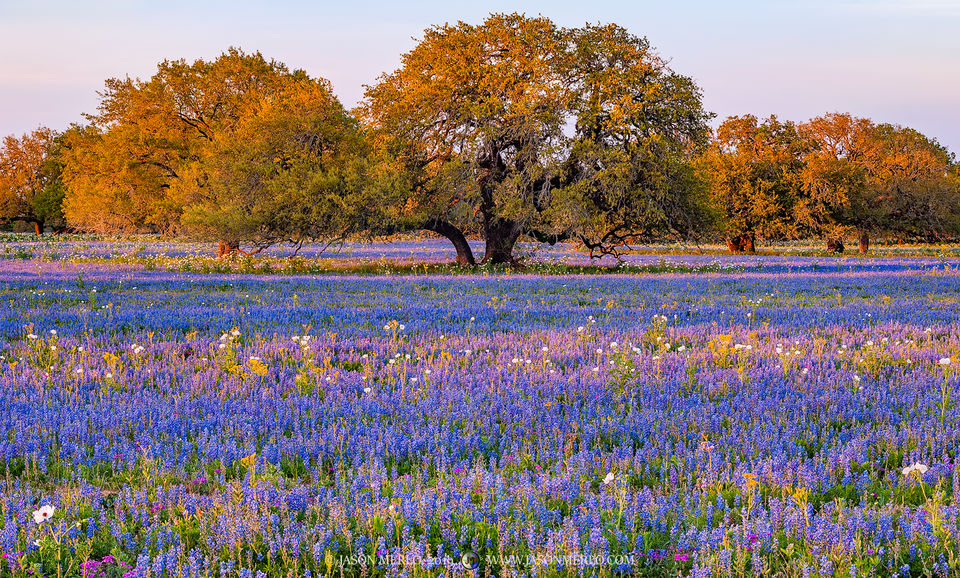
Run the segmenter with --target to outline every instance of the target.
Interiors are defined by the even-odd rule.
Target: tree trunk
[[[845,250],[845,246],[842,237],[833,237],[827,239],[827,250],[833,253],[842,254]]]
[[[457,251],[456,264],[462,266],[474,266],[476,263],[472,250],[466,238],[460,229],[447,221],[438,219],[430,221],[424,225],[424,228],[437,233],[451,241]]]
[[[499,218],[487,218],[485,224],[485,254],[482,263],[498,264],[517,263],[513,255],[513,250],[522,230],[520,225],[516,221]]]
[[[861,231],[859,238],[859,253],[867,253],[869,250],[869,234],[865,231]]]
[[[40,236],[42,232],[42,222],[35,220],[33,222],[36,236]]]
[[[755,236],[753,232],[749,232],[741,235],[741,241],[744,251],[752,254],[756,252],[755,245]]]
[[[729,251],[733,253],[739,253],[743,251],[743,246],[742,241],[740,235],[735,237],[729,237],[726,239]]]
[[[218,242],[218,258],[221,258],[235,254],[239,252],[239,242],[234,240],[228,241],[222,240]]]

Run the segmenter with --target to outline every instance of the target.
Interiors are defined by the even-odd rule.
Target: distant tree
[[[828,250],[842,253],[844,249],[844,236],[852,230],[858,232],[861,252],[866,252],[869,245],[869,232],[878,230],[880,215],[873,192],[867,185],[867,172],[863,162],[870,147],[875,127],[869,120],[856,118],[848,114],[834,113],[815,118],[800,126],[801,133],[813,143],[814,148],[805,155],[802,177],[803,193],[794,208],[794,213],[798,221],[812,233],[826,238]]]
[[[388,222],[400,228],[424,228],[445,236],[455,245],[461,265],[476,262],[465,235],[480,231],[486,242],[483,263],[514,262],[514,246],[522,234],[550,242],[573,237],[582,240],[591,250],[607,252],[645,234],[683,230],[692,200],[701,189],[688,160],[705,139],[707,115],[702,109],[700,91],[690,79],[673,73],[645,41],[614,25],[564,29],[541,17],[513,15],[491,15],[479,26],[461,23],[428,29],[422,41],[403,57],[402,66],[368,89],[360,113],[377,145],[405,177],[393,181],[383,202]]]
[[[68,192],[64,208],[68,220],[77,227],[101,231],[132,231],[187,232],[221,240],[221,252],[239,251],[239,242],[251,242],[257,247],[280,241],[300,242],[324,227],[316,223],[330,216],[317,214],[332,207],[329,196],[322,199],[304,197],[331,193],[322,186],[340,187],[335,177],[344,144],[335,139],[356,140],[357,131],[324,79],[311,79],[302,71],[289,71],[283,64],[232,48],[212,62],[164,61],[150,80],[108,79],[97,114],[89,117],[90,126],[76,130],[68,142],[64,174]]]
[[[61,208],[63,189],[61,180],[60,139],[55,131],[45,127],[41,127],[18,138],[12,135],[4,138],[0,150],[0,221],[25,221],[33,224],[37,236],[41,233],[46,223],[55,222],[62,217]]]
[[[913,129],[889,124],[876,125],[871,144],[862,160],[867,173],[867,185],[880,214],[880,223],[884,230],[897,236],[932,241],[941,239],[950,234],[956,234],[960,225],[960,189],[955,174],[955,157],[941,144]]]
[[[957,231],[960,200],[956,180],[952,178],[953,156],[937,142],[912,129],[886,124],[876,125],[866,119],[859,119],[847,114],[834,113],[815,118],[801,126],[801,132],[816,145],[804,158],[803,194],[795,209],[797,220],[811,231],[826,238],[829,251],[844,252],[843,236],[852,231],[857,233],[861,253],[869,250],[870,234],[886,233],[934,241]]]
[[[788,121],[783,122],[772,116],[760,123],[754,115],[727,118],[718,128],[712,143],[702,161],[711,181],[711,203],[720,215],[721,221],[720,230],[732,252],[754,252],[757,237],[770,239],[795,237],[801,234],[793,213],[801,194],[804,156],[812,149],[812,143],[798,132],[796,125]]]

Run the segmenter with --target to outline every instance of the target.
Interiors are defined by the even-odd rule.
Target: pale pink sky
[[[344,104],[352,107],[362,96],[362,85],[395,68],[425,27],[453,20],[480,21],[490,11],[517,11],[548,16],[561,25],[574,26],[587,22],[615,22],[650,40],[678,72],[694,77],[704,90],[706,107],[722,116],[749,113],[801,120],[826,112],[841,111],[916,128],[960,152],[960,0],[808,0],[673,1],[504,2],[464,3],[455,1],[393,2],[196,1],[98,0],[0,0],[0,135],[24,132],[42,124],[60,130],[96,108],[97,92],[109,76],[150,76],[162,58],[213,58],[232,44],[330,79]]]

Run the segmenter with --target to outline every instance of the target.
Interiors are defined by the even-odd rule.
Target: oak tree
[[[720,231],[726,240],[730,250],[754,252],[757,238],[775,239],[796,237],[801,233],[793,214],[796,203],[800,200],[804,157],[812,147],[811,142],[799,133],[795,124],[772,116],[760,123],[753,114],[728,118],[718,127],[711,145],[702,161],[711,179],[711,203],[721,215]]]
[[[213,61],[163,61],[149,80],[108,79],[97,114],[89,116],[90,125],[76,131],[67,148],[65,174],[68,191],[64,209],[69,221],[79,227],[100,231],[136,231],[183,232],[221,240],[221,254],[237,251],[242,240],[260,248],[274,242],[291,241],[298,243],[322,230],[326,210],[339,210],[328,195],[343,185],[331,169],[348,147],[338,139],[355,140],[356,129],[324,79],[312,79],[301,71],[290,71],[284,64],[232,48]]]
[[[59,135],[49,128],[41,127],[18,138],[12,134],[4,138],[0,147],[0,221],[25,221],[33,224],[37,236],[41,233],[46,223],[62,218],[60,207],[63,196],[63,187],[60,178],[61,168]]]
[[[404,186],[392,186],[382,205],[396,227],[429,229],[448,238],[456,246],[458,264],[476,262],[465,235],[479,231],[486,241],[483,263],[513,262],[515,242],[524,234],[543,241],[575,238],[604,253],[653,231],[682,230],[676,223],[699,186],[688,161],[708,132],[699,90],[691,79],[675,74],[644,40],[615,25],[563,29],[545,18],[495,14],[479,25],[460,23],[429,28],[416,48],[403,56],[402,66],[368,89],[359,113],[375,143],[404,175]]]

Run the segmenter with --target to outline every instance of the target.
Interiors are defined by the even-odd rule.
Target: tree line
[[[43,127],[21,137],[8,136],[0,149],[0,220],[31,222],[38,234],[46,225],[100,233],[153,232],[219,241],[221,254],[259,251],[266,246],[420,230],[440,234],[454,245],[460,265],[513,262],[518,239],[579,242],[594,255],[616,254],[626,246],[656,240],[724,240],[731,251],[755,251],[758,242],[817,237],[838,253],[852,235],[866,252],[872,235],[938,241],[960,233],[960,167],[945,146],[913,129],[833,112],[801,123],[748,115],[728,118],[713,131],[696,82],[672,70],[647,41],[614,24],[561,28],[545,17],[494,14],[478,25],[460,23],[429,28],[395,71],[382,75],[352,112],[337,100],[328,81],[233,47],[213,61],[163,61],[150,79],[107,79],[96,112],[60,133]],[[475,255],[467,239],[477,235],[486,241],[483,256]]]

